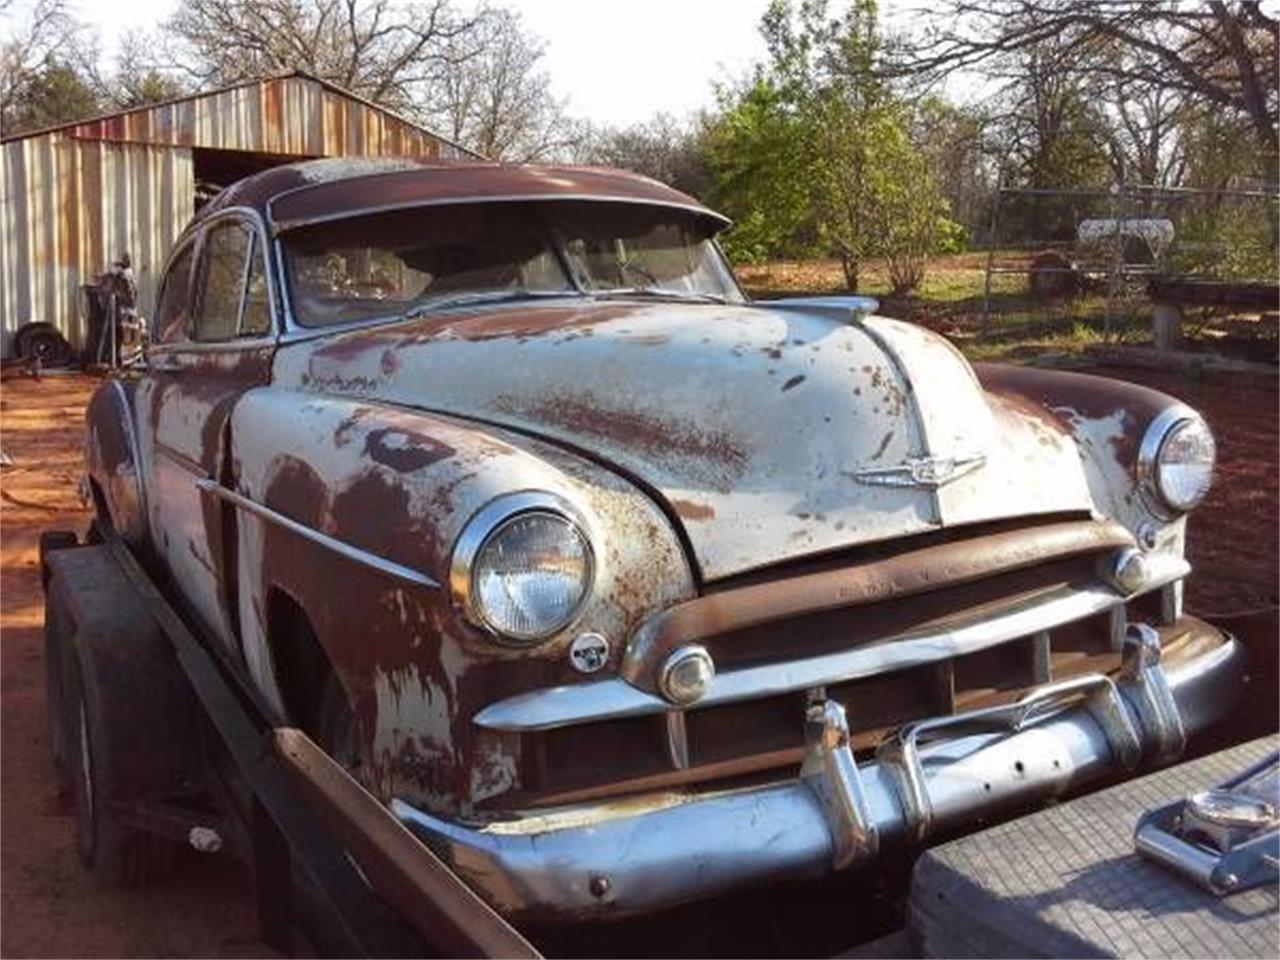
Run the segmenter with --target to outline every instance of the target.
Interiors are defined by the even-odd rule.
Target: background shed
[[[107,116],[0,139],[0,356],[11,357],[13,334],[27,322],[52,322],[77,348],[84,345],[85,325],[82,284],[92,283],[125,251],[131,254],[143,316],[150,316],[160,272],[172,243],[191,218],[206,187],[220,187],[268,167],[303,159],[336,156],[393,155],[452,158],[473,156],[469,151],[353,94],[299,71]]]

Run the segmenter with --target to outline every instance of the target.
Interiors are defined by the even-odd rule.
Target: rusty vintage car
[[[647,178],[605,169],[336,159],[276,168],[235,184],[206,206],[181,236],[167,265],[145,367],[98,390],[88,414],[87,473],[100,524],[127,544],[189,617],[282,715],[311,734],[395,815],[506,915],[550,920],[620,917],[772,879],[813,876],[867,862],[882,852],[1171,757],[1237,701],[1245,669],[1235,640],[1183,611],[1185,518],[1210,486],[1215,442],[1198,413],[1159,392],[1087,375],[970,363],[943,338],[851,298],[749,302],[713,239],[727,221],[694,200]]]

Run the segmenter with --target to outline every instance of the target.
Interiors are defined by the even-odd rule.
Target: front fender
[[[236,486],[242,495],[361,551],[426,574],[442,585],[439,589],[397,581],[244,511],[239,512],[240,602],[246,660],[263,690],[280,702],[264,615],[272,590],[283,590],[304,610],[356,710],[379,795],[412,797],[440,812],[456,814],[468,805],[521,786],[523,766],[517,737],[478,731],[470,718],[489,702],[527,689],[586,680],[569,662],[568,647],[582,631],[600,632],[610,641],[610,656],[600,675],[617,669],[627,637],[645,617],[695,593],[694,579],[679,540],[664,514],[642,493],[618,475],[539,441],[465,420],[268,387],[245,395],[232,415],[231,432]],[[446,590],[453,544],[468,519],[497,496],[524,490],[548,491],[572,502],[589,520],[599,564],[595,588],[580,617],[566,631],[533,648],[504,647],[463,619]]]
[[[1182,517],[1166,524],[1152,513],[1140,492],[1137,466],[1142,439],[1154,419],[1165,410],[1181,402],[1164,393],[1130,382],[1074,372],[995,364],[975,364],[974,369],[987,392],[1033,404],[1071,430],[1083,462],[1092,497],[1099,512],[1125,525],[1141,540],[1181,552],[1185,523]]]
[[[135,425],[133,382],[110,378],[96,389],[86,409],[85,450],[86,473],[94,490],[95,506],[101,516],[124,541],[136,550],[142,549],[146,542],[148,526],[145,495]]]

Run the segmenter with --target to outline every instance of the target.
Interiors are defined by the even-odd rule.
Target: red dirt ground
[[[0,957],[57,957],[266,956],[275,954],[256,940],[248,877],[239,864],[194,854],[164,885],[140,891],[121,891],[98,884],[81,866],[74,852],[70,806],[57,795],[52,779],[45,728],[42,649],[43,602],[38,569],[38,535],[45,528],[73,529],[83,533],[89,517],[77,502],[76,487],[81,468],[83,408],[96,381],[84,376],[47,376],[39,383],[25,378],[6,381],[0,389],[0,445],[15,462],[0,473],[0,916]]]
[[[52,528],[83,530],[89,517],[76,500],[85,402],[96,381],[84,376],[47,377],[39,383],[24,378],[7,381],[0,392],[0,444],[16,463],[0,474],[0,906],[0,957],[174,956],[263,956],[272,953],[255,939],[247,875],[238,865],[193,854],[171,881],[156,889],[122,892],[99,885],[80,868],[72,846],[72,817],[53,787],[45,735],[41,625],[43,612],[37,561],[38,532]],[[1189,607],[1200,613],[1227,614],[1277,603],[1278,473],[1277,381],[1273,378],[1207,375],[1199,379],[1142,370],[1102,368],[1097,373],[1140,381],[1177,396],[1205,412],[1217,434],[1221,467],[1216,488],[1191,522],[1190,557],[1197,570],[1189,589]]]

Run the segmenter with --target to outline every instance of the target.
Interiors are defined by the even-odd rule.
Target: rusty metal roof
[[[387,209],[477,201],[581,199],[658,205],[682,209],[723,226],[729,221],[691,197],[645,176],[611,168],[512,164],[420,157],[350,157],[316,160],[276,167],[234,183],[203,208],[200,217],[230,206],[246,206],[259,210],[278,232],[302,225]]]
[[[354,109],[371,111],[385,118],[388,134],[407,141],[416,134],[448,148],[457,155],[480,158],[477,154],[396,112],[305,71],[294,71],[248,80],[220,88],[198,91],[187,95],[134,108],[0,137],[1,144],[60,132],[77,139],[149,143],[158,145],[227,147],[233,149],[255,149],[249,144],[204,143],[201,133],[218,135],[220,131],[200,131],[194,105],[203,100],[219,99],[261,88],[261,128],[283,130],[286,116],[310,121],[317,110],[300,111],[288,101],[292,91],[287,81],[306,81],[323,95],[348,101]],[[350,144],[336,143],[337,150],[316,149],[315,145],[281,135],[281,143],[260,145],[264,152],[321,156],[352,151],[341,148]],[[358,128],[368,126],[365,117],[325,117],[329,121],[352,120]],[[417,154],[416,144],[404,143],[400,152]],[[343,113],[332,102],[321,105],[330,113]],[[328,124],[338,130],[348,124],[340,122]],[[296,149],[290,149],[289,139],[297,140]]]

